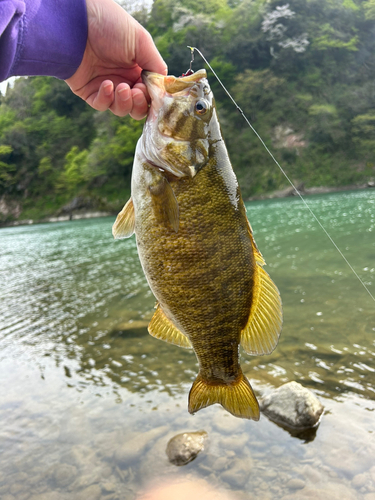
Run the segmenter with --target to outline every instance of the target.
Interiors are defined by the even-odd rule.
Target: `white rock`
[[[290,382],[283,385],[262,399],[260,403],[261,410],[267,417],[276,422],[291,428],[298,429],[302,429],[314,427],[318,424],[324,409],[324,407],[313,393],[298,383],[294,382]]]
[[[203,450],[208,436],[205,431],[198,431],[196,432],[190,432],[179,434],[172,438],[168,443],[166,451],[169,461],[175,465],[181,466],[186,464],[195,459],[199,452]]]

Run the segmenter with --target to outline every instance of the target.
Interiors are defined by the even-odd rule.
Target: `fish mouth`
[[[141,75],[143,83],[145,84],[150,94],[151,99],[155,99],[165,92],[169,94],[174,94],[188,90],[203,78],[207,78],[206,69],[202,69],[190,75],[178,78],[171,75],[166,76],[148,71],[143,70]]]

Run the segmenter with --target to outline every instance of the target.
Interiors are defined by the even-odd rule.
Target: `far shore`
[[[281,190],[277,190],[272,192],[254,196],[247,198],[246,202],[247,201],[282,198],[294,196],[298,196],[298,193],[304,196],[322,194],[337,192],[357,190],[373,188],[375,187],[375,181],[369,181],[363,184],[350,185],[337,187],[330,187],[322,186],[307,188],[306,189],[302,183],[296,186],[298,192],[297,194],[296,189],[290,186]]]
[[[29,225],[45,223],[56,222],[64,222],[72,220],[87,219],[103,217],[111,216],[116,215],[109,212],[95,211],[88,211],[86,212],[72,213],[72,214],[56,216],[46,217],[42,219],[37,220],[29,219],[18,220],[0,223],[0,227],[11,227],[25,225]]]
[[[325,187],[325,186],[306,188],[301,184],[301,185],[296,186],[297,190],[291,186],[286,188],[268,193],[257,195],[248,198],[244,201],[251,201],[284,198],[294,196],[298,196],[298,193],[305,196],[337,192],[375,188],[375,182],[371,181],[360,185],[352,185],[336,187]],[[75,214],[74,210],[72,213],[63,215],[47,217],[37,220],[29,219],[17,220],[0,223],[0,227],[11,227],[25,225],[29,225],[53,222],[64,222],[72,220],[86,219],[113,216],[118,215],[116,213],[101,211],[77,211]]]

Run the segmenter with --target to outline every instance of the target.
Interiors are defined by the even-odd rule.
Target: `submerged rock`
[[[160,436],[168,430],[168,426],[161,426],[145,432],[134,435],[129,441],[122,445],[115,451],[114,456],[115,461],[121,468],[125,468],[134,463],[141,458],[142,453]]]
[[[260,407],[262,412],[270,419],[281,425],[294,429],[305,429],[314,427],[318,424],[324,409],[324,407],[312,392],[296,382],[289,382],[275,390],[260,401]]]
[[[203,450],[208,436],[205,431],[198,431],[196,432],[191,432],[179,434],[172,438],[168,443],[166,451],[169,460],[172,464],[180,466],[188,463],[195,459],[199,452]]]

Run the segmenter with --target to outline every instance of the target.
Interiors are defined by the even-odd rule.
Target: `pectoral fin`
[[[153,316],[149,325],[148,328],[149,333],[156,338],[157,338],[184,348],[191,348],[192,346],[189,339],[175,327],[173,323],[166,316],[160,306],[158,306],[156,311]]]
[[[118,215],[114,224],[112,228],[112,233],[115,239],[120,239],[129,238],[134,233],[135,225],[135,219],[134,208],[133,203],[131,197]]]
[[[159,178],[153,180],[153,183],[149,185],[149,190],[151,194],[153,203],[153,207],[158,218],[162,221],[167,220],[170,225],[177,234],[179,226],[179,210],[178,203],[172,188],[168,181],[164,177],[160,176]]]
[[[278,290],[268,274],[262,267],[265,263],[263,257],[258,249],[254,240],[251,226],[248,222],[248,227],[256,263],[255,267],[253,297],[251,309],[247,324],[241,334],[241,345],[248,354],[257,355],[270,354],[275,348],[278,342],[282,326],[282,307],[280,295]]]

